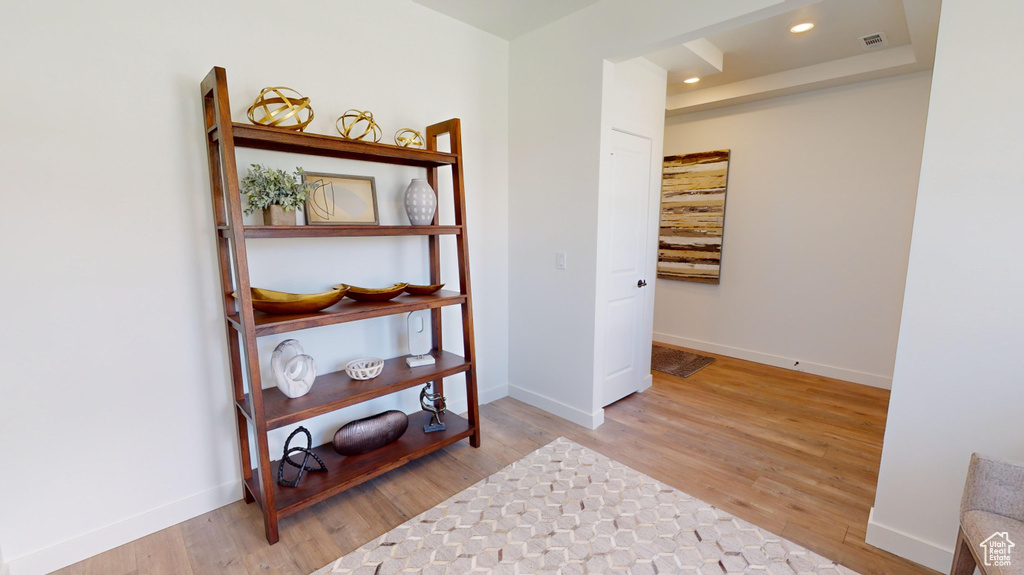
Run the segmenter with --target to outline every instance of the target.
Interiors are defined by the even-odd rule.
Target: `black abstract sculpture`
[[[311,435],[307,429],[300,426],[290,434],[285,443],[283,455],[278,467],[277,483],[283,486],[292,487],[297,487],[305,471],[316,472],[326,472],[327,469],[324,463],[312,450],[312,442]],[[285,463],[298,468],[298,472],[294,480],[284,480],[284,467]],[[290,443],[295,436],[301,432],[306,436],[307,443],[306,447],[290,447]],[[290,458],[293,453],[301,453],[305,454],[301,464],[296,463]],[[319,464],[319,468],[307,466],[310,456]]]

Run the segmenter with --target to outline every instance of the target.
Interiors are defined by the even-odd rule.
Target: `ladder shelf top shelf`
[[[431,168],[458,164],[459,159],[456,154],[445,152],[352,140],[334,136],[308,133],[272,127],[233,123],[231,132],[235,147],[251,148],[311,155]],[[211,135],[215,140],[219,140],[220,136],[215,130]]]
[[[265,418],[267,429],[275,429],[352,405],[466,371],[472,366],[461,356],[446,351],[434,351],[430,354],[436,359],[433,365],[410,368],[405,361],[405,356],[386,360],[381,374],[372,379],[360,381],[350,378],[344,370],[326,374],[318,375],[312,388],[307,394],[297,398],[288,398],[276,387],[262,389]],[[236,403],[248,419],[253,419],[248,407],[248,393],[246,399]]]
[[[309,314],[283,315],[256,312],[254,318],[256,336],[263,336],[390,315],[465,303],[467,299],[465,295],[455,291],[443,290],[431,295],[416,296],[406,294],[386,302],[360,302],[347,298],[326,310]],[[227,316],[229,323],[237,329],[241,326],[238,313]]]

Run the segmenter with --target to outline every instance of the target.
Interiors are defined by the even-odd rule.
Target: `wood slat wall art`
[[[730,150],[714,151],[664,157],[662,185],[657,278],[719,284],[723,230]]]

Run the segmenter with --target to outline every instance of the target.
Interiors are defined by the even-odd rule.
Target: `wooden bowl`
[[[424,285],[416,285],[410,284],[405,287],[405,292],[411,295],[430,295],[440,290],[446,284]]]
[[[337,287],[331,291],[317,294],[297,294],[257,288],[251,288],[252,304],[254,309],[271,314],[295,314],[312,313],[320,311],[338,303],[347,294],[347,288]]]
[[[408,284],[406,283],[397,283],[393,285],[385,288],[372,289],[370,288],[362,288],[355,286],[349,286],[345,284],[338,284],[336,288],[347,287],[347,296],[352,299],[363,302],[380,302],[390,300],[402,294]]]

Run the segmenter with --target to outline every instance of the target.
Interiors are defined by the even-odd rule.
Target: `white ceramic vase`
[[[437,198],[433,190],[425,179],[412,179],[405,193],[405,208],[411,224],[419,226],[432,224],[437,205]]]
[[[284,395],[290,398],[297,398],[309,392],[316,377],[316,365],[314,360],[311,356],[303,354],[303,349],[297,340],[291,339],[281,342],[275,349],[271,358],[271,368],[278,387]]]

